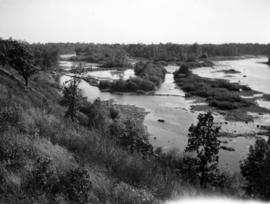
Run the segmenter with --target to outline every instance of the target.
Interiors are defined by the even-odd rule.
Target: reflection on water
[[[81,82],[80,87],[83,91],[83,93],[91,101],[95,100],[98,97],[104,100],[113,99],[116,103],[123,104],[131,104],[145,109],[150,113],[146,115],[145,124],[150,134],[150,142],[156,147],[160,146],[165,150],[169,150],[176,147],[181,152],[183,152],[187,144],[187,135],[189,126],[193,123],[196,123],[196,119],[198,112],[194,113],[190,111],[190,106],[195,102],[184,98],[184,92],[175,85],[173,78],[173,72],[179,68],[176,66],[167,66],[166,68],[168,72],[164,82],[156,92],[157,95],[145,96],[145,95],[113,94],[106,92],[101,92],[97,87],[91,86],[85,82]],[[239,171],[239,162],[248,152],[250,145],[254,143],[255,139],[254,137],[239,137],[235,138],[222,138],[229,143],[225,145],[233,148],[236,150],[231,152],[222,150],[220,152],[220,166],[223,168],[229,168],[234,171]],[[252,123],[234,122],[227,122],[222,115],[215,114],[215,120],[222,124],[222,131],[240,134],[249,133],[258,131],[256,124]],[[88,74],[102,80],[104,79],[109,80],[119,79],[120,78],[127,79],[134,76],[134,71],[130,69],[123,71],[105,71],[89,72]],[[230,64],[234,65],[232,69],[239,70],[244,64],[253,63],[247,67],[259,66],[260,67],[264,65],[258,63],[253,59],[241,63],[236,61],[225,61],[218,63],[215,67],[219,69],[223,69]],[[196,69],[194,72],[204,76],[222,78],[223,73],[219,72],[212,73],[210,68],[202,68],[200,69]],[[66,81],[69,77],[63,76],[61,82]],[[158,122],[158,119],[162,119],[166,122],[162,123]],[[256,80],[250,76],[248,80],[252,81]],[[241,78],[241,74],[235,74],[239,75],[236,81]],[[256,83],[252,82],[252,86],[256,87]],[[240,68],[236,67],[239,63],[240,64]],[[263,90],[267,87],[261,86]],[[246,71],[248,76],[250,72]],[[261,121],[255,121],[259,123]]]

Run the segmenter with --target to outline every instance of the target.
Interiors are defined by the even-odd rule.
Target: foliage
[[[160,86],[160,85],[164,80],[166,73],[166,69],[162,66],[159,64],[155,64],[151,62],[145,62],[147,63],[141,62],[137,62],[139,63],[136,63],[134,68],[135,74],[145,80],[151,81],[151,82],[155,84],[155,86]]]
[[[140,78],[141,77],[134,77],[127,80],[122,80],[122,79],[111,81],[101,81],[99,84],[99,88],[104,90],[108,89],[113,92],[129,92],[146,91],[151,91],[155,90],[155,84],[152,82],[148,80]]]
[[[111,107],[110,110],[110,116],[112,120],[118,119],[120,117],[119,115],[119,113],[120,115],[119,110],[115,109],[117,108]]]
[[[76,60],[81,60],[89,62],[101,63],[102,68],[103,67],[129,67],[128,57],[126,52],[120,46],[114,45],[113,46],[107,45],[92,44],[88,44],[88,45],[81,47],[79,47],[75,48],[76,56],[76,57],[71,59]]]
[[[6,130],[11,126],[14,126],[18,124],[20,117],[19,113],[20,111],[19,107],[16,106],[11,104],[6,101],[5,102],[0,100],[0,105],[1,103],[0,110],[0,133]]]
[[[179,70],[175,73],[176,75],[180,74],[184,74],[186,76],[191,74],[191,71],[189,70],[189,66],[185,64],[181,66]]]
[[[16,134],[12,133],[10,134],[6,133],[2,133],[0,139],[0,161],[3,166],[4,164],[6,168],[11,169],[17,169],[25,165],[26,161],[27,154],[31,151],[30,150],[28,146],[21,144],[14,139],[18,136]]]
[[[59,178],[56,171],[55,167],[52,165],[51,160],[52,159],[48,158],[39,157],[36,162],[35,167],[35,169],[31,172],[31,176],[29,177],[27,182],[25,186],[25,190],[30,194],[34,195],[35,194],[41,194],[45,193],[50,194],[54,194],[58,192],[58,188]]]
[[[137,62],[134,69],[137,76],[138,77],[134,77],[127,80],[122,80],[122,79],[111,81],[101,81],[99,84],[99,88],[105,90],[103,89],[108,89],[113,92],[146,92],[155,90],[164,80],[166,72],[165,68],[163,66],[149,62],[146,63],[142,62]]]
[[[198,122],[196,126],[192,125],[189,129],[188,140],[188,144],[185,150],[188,154],[190,152],[195,154],[193,161],[193,166],[198,176],[200,181],[200,185],[202,188],[206,188],[208,183],[212,183],[213,175],[217,174],[218,155],[220,147],[220,142],[217,137],[218,137],[220,127],[215,127],[214,123],[214,119],[211,113],[209,112],[205,114],[199,114],[198,118]]]
[[[185,92],[187,92],[186,96],[197,96],[205,98],[209,105],[221,109],[226,110],[230,110],[249,106],[253,104],[240,96],[241,90],[249,92],[251,89],[246,86],[228,82],[228,81],[220,79],[213,80],[205,78],[200,77],[189,72],[187,75],[180,72],[188,72],[184,65],[182,65],[180,69],[174,73],[174,78],[177,85],[181,87]],[[182,67],[185,69],[181,71]]]
[[[30,176],[29,176],[24,188],[27,193],[33,195],[41,195],[45,193],[49,196],[54,196],[58,194],[64,195],[68,200],[73,201],[77,203],[84,203],[88,201],[89,197],[89,192],[91,189],[91,183],[89,175],[87,170],[81,167],[76,168],[72,169],[65,173],[61,175],[57,172],[50,158],[39,157],[35,165],[35,169],[32,171]]]
[[[80,79],[76,77],[72,77],[72,79],[68,81],[69,84],[63,88],[63,98],[60,103],[61,104],[68,107],[65,115],[66,117],[70,117],[73,122],[76,118],[79,106],[79,104],[83,97],[82,96],[81,90],[78,87],[81,80]]]
[[[127,120],[122,123],[118,121],[114,121],[110,127],[110,129],[111,137],[116,138],[119,142],[120,145],[126,149],[127,149],[132,152],[136,151],[137,152],[144,154],[142,155],[147,155],[152,154],[153,150],[153,148],[148,139],[148,136],[143,128],[137,124],[135,120]]]
[[[242,174],[246,181],[244,188],[248,196],[253,197],[258,197],[264,200],[269,200],[270,198],[270,170],[269,172],[270,164],[270,146],[269,142],[268,142],[263,139],[258,139],[255,144],[254,146],[250,146],[249,153],[247,157],[247,158],[242,161],[240,166],[241,170],[241,174]]]
[[[98,97],[92,104],[87,104],[84,106],[80,107],[80,111],[85,114],[88,118],[88,122],[87,124],[89,128],[94,128],[102,130],[103,128],[103,131],[105,127],[107,122],[106,123],[107,118],[109,115],[110,114],[106,107]]]
[[[74,201],[78,203],[85,203],[89,201],[89,192],[91,189],[91,183],[89,174],[87,170],[81,167],[75,169],[73,169],[63,176],[61,179],[60,185],[62,186],[63,190],[64,194],[65,193],[69,200]]]
[[[23,78],[25,81],[25,85],[28,86],[28,81],[30,76],[37,72],[38,70],[37,66],[35,64],[33,55],[30,49],[27,45],[27,44],[12,40],[1,40],[0,43],[1,44],[0,49],[0,61],[2,65],[8,65],[15,69]]]
[[[35,63],[39,65],[42,69],[43,70],[49,70],[53,67],[57,65],[58,61],[59,48],[55,45],[49,44],[31,44],[30,46],[33,53]]]

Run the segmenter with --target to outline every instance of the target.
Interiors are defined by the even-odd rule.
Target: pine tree
[[[216,127],[214,124],[214,119],[211,113],[209,112],[205,114],[199,114],[198,118],[198,122],[196,126],[192,124],[189,129],[188,140],[188,145],[185,150],[185,152],[193,153],[195,161],[194,164],[195,171],[198,177],[202,188],[206,188],[208,183],[210,183],[212,178],[219,172],[217,167],[219,158],[218,155],[220,147],[220,142],[217,137],[219,133],[220,127]]]

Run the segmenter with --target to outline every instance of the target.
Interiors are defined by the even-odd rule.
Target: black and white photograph
[[[270,201],[270,0],[0,0],[0,204],[189,204],[258,204]]]

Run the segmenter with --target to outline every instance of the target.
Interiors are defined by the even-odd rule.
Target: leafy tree
[[[220,127],[216,127],[214,124],[214,119],[211,113],[209,112],[205,114],[199,114],[198,118],[198,122],[196,126],[192,124],[189,129],[188,140],[188,145],[185,150],[185,152],[194,153],[195,155],[193,162],[194,167],[202,188],[206,188],[207,184],[211,183],[212,179],[215,174],[218,174],[218,170],[217,166],[219,157],[218,156],[219,151],[220,147],[220,142],[217,137],[219,133]]]
[[[42,69],[43,70],[48,70],[57,65],[58,61],[58,55],[59,51],[57,47],[55,45],[45,44],[33,44],[32,43],[31,48],[33,52],[35,63],[39,65]]]
[[[246,181],[244,188],[245,189],[247,194],[252,197],[258,197],[265,200],[269,200],[270,198],[270,170],[269,172],[270,166],[270,146],[269,141],[267,142],[266,140],[262,139],[258,139],[255,144],[254,146],[250,146],[249,153],[246,159],[243,160],[240,165],[241,173],[245,179]]]
[[[8,41],[1,40],[0,45],[1,43],[0,52],[0,61],[2,65],[8,65],[15,69],[23,78],[25,81],[25,85],[28,86],[29,77],[38,71],[38,69],[36,65],[35,67],[34,59],[33,55],[29,47],[25,43],[21,43],[17,41],[11,40],[6,40]]]
[[[81,80],[80,79],[76,77],[72,77],[72,79],[66,82],[68,85],[64,87],[63,94],[64,95],[62,100],[60,103],[63,105],[67,106],[68,108],[65,115],[66,117],[70,117],[72,121],[75,121],[77,114],[80,102],[83,97],[81,91],[78,86]]]
[[[181,66],[178,72],[178,73],[186,75],[190,75],[191,73],[190,69],[189,71],[189,66],[185,64],[181,65]]]

